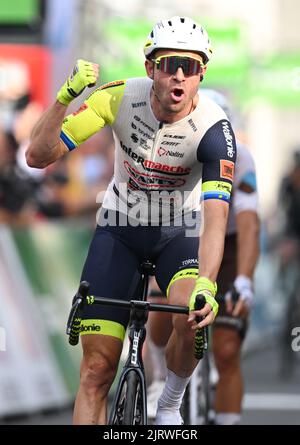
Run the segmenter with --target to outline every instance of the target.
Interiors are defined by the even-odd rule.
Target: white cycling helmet
[[[158,49],[176,49],[196,52],[202,55],[205,65],[210,59],[212,52],[208,35],[204,28],[189,18],[176,16],[159,22],[158,22],[150,33],[144,46],[144,55],[149,59],[151,54]]]
[[[220,106],[223,110],[229,119],[230,121],[231,119],[231,110],[227,100],[225,96],[221,93],[213,89],[207,88],[202,88],[198,90],[200,91],[199,92],[204,94]]]

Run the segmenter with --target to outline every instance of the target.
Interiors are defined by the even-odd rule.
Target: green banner
[[[264,100],[276,105],[290,107],[300,107],[300,54],[283,54],[271,56],[266,56],[260,60],[252,60],[246,37],[241,23],[237,22],[227,21],[223,23],[203,23],[208,32],[212,42],[213,56],[208,66],[208,70],[202,85],[213,88],[227,88],[233,91],[241,102],[257,99]],[[124,20],[115,18],[106,21],[101,27],[101,35],[109,43],[101,70],[101,83],[123,78],[145,76],[143,48],[146,38],[154,23],[141,19]]]
[[[102,68],[101,74],[103,83],[113,80],[123,78],[145,76],[143,48],[147,36],[153,25],[150,21],[133,19],[129,20],[112,19],[105,22],[101,27],[106,40],[109,42],[110,50],[106,53]],[[235,23],[220,26],[208,27],[207,29],[211,39],[214,53],[211,61],[209,65],[209,76],[207,76],[210,84],[215,83],[229,84],[233,82],[242,81],[246,74],[249,67],[249,62],[246,56],[247,52],[245,49],[245,40],[242,36],[239,26]]]
[[[19,255],[28,279],[31,284],[37,305],[40,309],[42,320],[46,327],[51,345],[67,389],[71,395],[75,395],[79,382],[79,364],[81,356],[81,346],[71,347],[68,342],[68,338],[65,332],[66,324],[73,296],[78,286],[82,269],[90,240],[92,236],[92,229],[85,227],[76,227],[66,224],[54,224],[49,223],[37,225],[33,228],[14,230],[12,232]]]
[[[251,72],[251,76],[249,76],[248,87],[241,92],[241,100],[259,99],[264,100],[277,106],[286,107],[300,107],[300,54],[283,54],[267,57],[258,64],[253,65]]]
[[[40,9],[40,2],[37,0],[0,0],[0,24],[29,24],[34,22],[39,17]]]

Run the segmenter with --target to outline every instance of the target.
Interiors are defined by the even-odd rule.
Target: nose
[[[177,81],[181,81],[185,79],[185,75],[183,70],[182,67],[178,67],[177,71],[175,72],[173,76]]]

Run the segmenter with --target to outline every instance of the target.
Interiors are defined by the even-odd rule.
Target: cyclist
[[[240,366],[240,354],[242,343],[247,329],[249,313],[253,298],[253,275],[259,252],[259,235],[258,202],[255,167],[253,159],[247,148],[238,142],[238,147],[232,195],[226,235],[224,255],[217,279],[220,294],[226,295],[226,302],[220,304],[219,311],[213,326],[212,346],[214,358],[219,376],[215,399],[216,424],[236,424],[240,422],[243,388],[242,376]],[[157,400],[165,379],[165,366],[162,356],[170,328],[170,320],[166,320],[166,313],[163,323],[159,324],[160,314],[151,313],[149,321],[149,330],[147,339],[146,362],[154,362],[153,379],[148,391],[148,415],[155,418]],[[231,113],[226,99],[221,93],[214,90],[201,88],[201,92],[205,94],[217,103],[229,117]],[[233,282],[239,295],[239,299],[235,307],[233,307],[229,290]],[[163,299],[163,295],[155,283],[150,292],[150,297]]]
[[[144,46],[146,77],[115,81],[102,86],[94,91],[75,113],[65,117],[67,106],[87,86],[95,83],[98,77],[99,65],[79,60],[72,73],[58,93],[56,102],[47,110],[33,130],[31,142],[27,152],[27,162],[30,166],[42,168],[60,158],[107,124],[112,127],[115,141],[115,155],[114,176],[105,194],[96,229],[83,270],[82,278],[90,283],[90,292],[105,297],[130,299],[140,263],[148,258],[156,263],[156,279],[165,293],[168,287],[170,303],[184,305],[189,304],[191,310],[188,318],[178,315],[173,317],[173,330],[166,349],[168,371],[164,390],[160,399],[157,420],[158,424],[181,424],[179,409],[185,388],[196,364],[193,354],[194,335],[195,329],[212,323],[219,307],[214,298],[216,291],[216,278],[222,257],[236,152],[235,140],[231,125],[222,109],[207,97],[198,95],[198,87],[206,72],[206,66],[211,56],[210,42],[206,31],[190,18],[173,17],[158,22],[150,33]],[[128,319],[128,311],[98,307],[86,310],[81,327],[83,354],[79,389],[74,408],[74,423],[105,423],[108,393],[116,372]],[[202,218],[205,217],[204,229],[199,243],[199,213],[197,209],[202,180],[204,199]],[[198,293],[205,294],[206,303],[202,311],[194,311],[195,298]],[[195,320],[196,315],[205,316],[198,325]],[[194,230],[188,230],[194,223]]]

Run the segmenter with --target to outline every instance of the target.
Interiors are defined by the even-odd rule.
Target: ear
[[[148,77],[152,79],[154,78],[154,63],[151,61],[147,59],[145,61],[145,66],[146,72]]]

